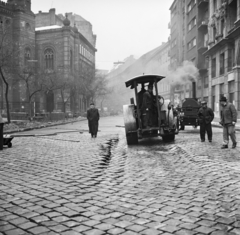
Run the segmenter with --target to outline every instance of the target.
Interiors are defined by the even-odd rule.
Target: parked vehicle
[[[182,106],[180,110],[179,116],[180,126],[180,130],[184,130],[185,128],[185,126],[193,126],[196,128],[198,125],[199,127],[198,115],[198,111],[201,106],[197,100],[196,98],[185,98],[182,102]]]
[[[130,99],[130,104],[123,106],[123,112],[125,128],[126,138],[128,145],[137,144],[139,139],[150,137],[154,137],[161,136],[164,141],[175,141],[175,136],[179,131],[177,123],[177,116],[173,115],[173,107],[171,103],[165,104],[163,97],[158,94],[158,90],[157,83],[161,81],[165,77],[158,75],[152,75],[144,75],[132,78],[126,82],[125,81],[126,87],[130,87],[130,89],[134,89],[135,93],[135,99],[133,98]],[[141,104],[138,97],[138,91],[137,86],[141,84],[145,86],[150,83],[153,84],[154,90],[153,89],[155,99],[154,100],[155,113],[152,117],[153,126],[149,128],[149,127],[144,126],[143,117],[143,113],[141,109]]]

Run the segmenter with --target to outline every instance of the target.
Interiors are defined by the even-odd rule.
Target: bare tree
[[[26,96],[28,104],[28,114],[31,121],[32,115],[32,102],[34,97],[37,93],[42,91],[44,87],[45,83],[44,84],[45,80],[44,81],[43,76],[37,76],[36,70],[35,67],[27,66],[22,69],[23,70],[18,70],[16,73],[20,79],[24,84],[26,91]]]
[[[108,96],[109,95],[114,91],[114,88],[110,86],[109,85],[109,81],[107,80],[105,75],[101,75],[97,73],[96,72],[95,82],[94,80],[94,85],[95,89],[94,90],[95,92],[94,97],[95,95],[95,100],[98,99],[102,100],[100,102],[101,110],[103,110],[103,104],[105,100]]]
[[[95,102],[97,98],[101,98],[101,109],[103,103],[105,99],[108,94],[112,93],[113,89],[113,88],[108,85],[108,80],[107,80],[105,75],[99,74],[97,70],[85,65],[85,66],[82,67],[82,72],[80,77],[78,86],[80,87],[82,93],[90,100]]]
[[[9,89],[9,81],[11,68],[14,66],[13,58],[17,53],[16,47],[13,43],[12,38],[12,36],[9,24],[8,24],[6,20],[5,22],[1,20],[0,23],[0,75],[5,87],[5,91],[4,93],[6,105],[7,113],[7,120],[9,124],[11,122],[10,115],[10,110],[8,97]]]

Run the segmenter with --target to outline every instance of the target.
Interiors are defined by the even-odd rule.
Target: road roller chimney
[[[192,82],[192,98],[196,98],[196,82]]]

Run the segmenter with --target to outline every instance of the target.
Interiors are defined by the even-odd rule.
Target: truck
[[[201,106],[196,98],[185,98],[182,102],[182,106],[179,111],[179,118],[180,130],[184,130],[185,128],[185,126],[192,126],[196,128],[199,126],[198,113],[198,111]]]

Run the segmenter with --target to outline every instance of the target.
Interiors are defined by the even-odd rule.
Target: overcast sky
[[[167,41],[169,34],[168,24],[170,20],[170,13],[169,8],[174,0],[32,0],[32,10],[35,14],[40,10],[46,12],[48,12],[50,8],[55,8],[57,14],[61,13],[70,12],[80,15],[92,24],[93,31],[97,36],[96,46],[97,50],[96,57],[96,66],[100,69],[109,69],[113,66],[113,62],[120,61],[131,55],[138,57],[155,48],[161,45],[161,43]]]

